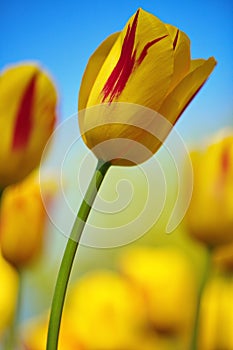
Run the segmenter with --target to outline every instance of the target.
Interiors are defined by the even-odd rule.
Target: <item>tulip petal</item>
[[[32,116],[31,114],[27,116],[28,120],[27,120],[29,127],[26,135],[24,131],[22,125],[24,117],[24,112],[27,106],[28,110],[27,100],[28,100],[25,94],[28,88],[28,93],[30,96],[34,83],[34,78],[38,73],[38,67],[34,65],[30,65],[15,66],[8,68],[1,73],[0,78],[0,94],[1,98],[0,107],[0,129],[5,131],[1,135],[0,159],[3,160],[8,154],[9,150],[13,147],[22,145],[23,141],[28,142],[31,131]],[[16,136],[16,131],[20,131],[19,136]]]
[[[87,103],[89,95],[98,74],[104,62],[116,40],[119,35],[119,32],[118,32],[111,35],[105,40],[104,40],[92,55],[89,60],[87,65],[83,76],[79,93],[78,109],[81,110],[86,108]]]
[[[184,78],[165,99],[160,109],[159,108],[159,113],[165,117],[173,124],[174,124],[197,93],[204,84],[207,79],[214,68],[216,64],[216,60],[212,57],[207,60],[201,59],[191,61],[191,66],[190,71]]]
[[[54,85],[48,75],[37,65],[31,62],[14,65],[9,67],[0,74],[0,125],[1,135],[0,162],[3,166],[0,169],[0,186],[5,187],[5,186],[20,180],[36,167],[39,163],[45,145],[52,132],[56,117],[56,109],[57,97]]]
[[[177,28],[169,24],[166,24],[167,29],[172,39],[173,44],[174,56],[174,70],[172,80],[170,84],[169,91],[170,93],[174,88],[184,77],[188,72],[190,68],[190,63],[191,59],[190,54],[190,41],[188,37],[185,33],[181,31]]]
[[[33,105],[35,97],[35,91],[36,85],[37,73],[32,76],[31,80],[25,90],[24,94],[20,103],[15,122],[13,135],[12,140],[12,150],[16,151],[23,148],[27,146],[29,140],[33,125],[32,123],[33,119]]]
[[[34,126],[31,133],[30,142],[28,146],[28,151],[33,152],[35,162],[37,162],[40,158],[46,143],[53,131],[56,120],[56,114],[57,94],[54,88],[53,82],[49,76],[42,71],[38,75],[36,85],[36,94],[34,102],[33,115],[33,122]]]
[[[156,110],[160,107],[163,99],[168,91],[173,72],[174,55],[173,50],[173,43],[165,25],[156,17],[140,9],[139,9],[135,15],[131,18],[124,29],[120,34],[107,57],[95,81],[95,83],[91,91],[87,106],[95,105],[104,102],[130,102],[146,106]]]

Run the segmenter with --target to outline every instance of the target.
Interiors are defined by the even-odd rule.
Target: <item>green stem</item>
[[[202,299],[204,290],[210,275],[212,260],[211,262],[212,254],[211,256],[212,250],[209,246],[207,250],[207,251],[205,264],[203,273],[199,288],[197,299],[196,313],[195,315],[193,331],[191,343],[191,350],[197,350],[198,348],[198,341],[200,322],[201,303]]]
[[[68,283],[73,263],[83,230],[88,217],[92,207],[94,201],[102,182],[111,164],[98,161],[97,167],[93,176],[90,183],[85,196],[78,213],[72,229],[70,237],[68,240],[63,257],[58,275],[53,298],[48,331],[47,344],[46,350],[56,350],[58,345],[58,340],[61,320],[63,307]]]

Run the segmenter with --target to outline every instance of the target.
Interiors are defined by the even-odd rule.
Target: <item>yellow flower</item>
[[[15,309],[17,300],[18,284],[18,274],[10,264],[5,261],[0,252],[0,309],[0,337],[6,328],[11,324]]]
[[[135,344],[135,339],[138,335],[145,320],[144,306],[142,302],[141,296],[136,293],[122,277],[115,273],[108,271],[97,271],[83,277],[74,287],[68,300],[67,311],[67,316],[74,328],[73,333],[77,333],[78,338],[85,346],[89,350],[119,350],[132,349],[132,344]]]
[[[202,152],[195,152],[191,153],[191,157],[193,165],[194,179],[193,193],[190,205],[186,218],[187,227],[191,235],[197,239],[211,246],[227,243],[233,239],[233,134],[219,139],[212,143]]]
[[[22,333],[23,343],[27,350],[45,350],[46,346],[47,335],[48,329],[48,320],[43,316],[28,321],[27,324],[24,325]],[[81,344],[81,343],[77,341],[77,337],[73,335],[70,331],[70,322],[64,313],[60,331],[59,340],[58,350],[87,350]]]
[[[136,247],[126,251],[121,260],[120,264],[122,273],[130,279],[136,289],[137,288],[143,293],[146,303],[148,315],[153,328],[160,332],[168,334],[183,334],[188,332],[192,324],[192,320],[195,303],[195,290],[193,282],[193,274],[186,259],[177,251],[171,248],[162,248]]]
[[[104,339],[100,344],[99,340],[95,343],[90,339],[85,343],[81,342],[79,338],[79,331],[77,326],[75,317],[70,318],[70,314],[65,309],[63,314],[59,338],[58,350],[101,350],[105,349],[108,350],[112,349],[117,350],[153,350],[157,349],[162,350],[168,350],[169,348],[166,339],[159,339],[155,333],[151,334],[140,332],[143,334],[135,334],[135,339],[129,345],[129,342],[126,343],[127,347],[117,348],[119,347],[111,348],[106,345]],[[23,343],[27,350],[45,350],[48,328],[48,322],[44,316],[42,316],[28,321],[23,327],[22,336]],[[89,334],[89,338],[93,337],[93,332],[100,331],[99,325],[102,321],[102,318],[96,320],[96,325],[95,323]],[[108,338],[107,334],[104,333],[102,337],[106,336],[106,343]],[[116,340],[117,334],[113,335]],[[83,323],[87,318],[85,315]],[[88,304],[87,299],[84,305]],[[114,330],[117,333],[118,329]],[[104,331],[104,324],[103,326],[103,333]]]
[[[0,137],[1,141],[0,154],[0,190],[6,186],[21,180],[33,170],[39,163],[45,145],[53,130],[56,117],[56,108],[57,98],[55,88],[50,78],[36,64],[18,64],[3,71],[0,75]]]
[[[79,96],[79,123],[82,136],[85,143],[100,159],[111,160],[113,164],[121,164],[132,165],[132,162],[125,157],[126,152],[125,148],[121,148],[121,142],[113,143],[112,147],[116,149],[109,153],[109,147],[95,147],[108,140],[129,139],[145,146],[151,152],[138,158],[135,162],[142,162],[158,149],[161,143],[153,134],[158,132],[162,142],[172,127],[163,124],[158,127],[158,121],[155,117],[155,112],[160,114],[173,125],[198,91],[205,82],[216,64],[214,58],[191,60],[190,55],[190,45],[189,38],[183,32],[171,25],[165,24],[156,17],[140,9],[130,19],[122,31],[111,35],[100,45],[91,57],[86,68],[82,81]],[[103,106],[95,109],[89,107],[97,105]],[[147,107],[144,112],[140,106]],[[148,109],[155,111],[151,114]]]
[[[219,277],[211,281],[207,286],[202,304],[201,315],[201,320],[199,350],[211,350],[216,349],[233,350],[233,331],[232,333],[233,325],[233,283],[231,279],[226,279]]]
[[[22,182],[8,187],[7,187],[3,193],[0,214],[0,239],[2,252],[7,261],[18,267],[28,264],[32,259],[36,257],[41,250],[42,244],[43,243],[46,215],[40,192],[40,186],[37,177],[38,173],[33,173]]]

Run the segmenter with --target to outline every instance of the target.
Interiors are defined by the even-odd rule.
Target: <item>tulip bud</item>
[[[54,85],[46,73],[41,70],[41,68],[34,64],[20,64],[8,68],[0,74],[0,137],[1,141],[0,154],[0,190],[8,185],[20,181],[34,169],[38,165],[46,143],[52,132],[55,123],[57,98]]]
[[[88,62],[81,84],[78,107],[79,111],[79,123],[82,137],[87,146],[93,151],[98,158],[116,165],[131,165],[143,162],[156,152],[184,110],[203,85],[214,68],[216,62],[213,57],[208,59],[190,60],[190,42],[185,33],[170,25],[165,24],[156,17],[140,9],[130,19],[123,30],[108,37],[95,51]]]
[[[0,309],[0,338],[5,329],[11,324],[15,309],[17,300],[18,284],[18,274],[14,269],[2,256],[0,251]]]
[[[39,253],[41,249],[43,241],[46,218],[46,214],[40,193],[40,187],[38,182],[35,178],[35,174],[34,173],[22,182],[8,187],[3,193],[0,215],[0,238],[2,253],[7,260],[18,268],[31,262]]]
[[[195,152],[191,153],[191,158],[193,165],[194,177],[193,192],[191,202],[186,217],[187,227],[191,236],[210,246],[214,246],[230,242],[233,238],[233,138],[232,134],[210,144],[203,152]]]

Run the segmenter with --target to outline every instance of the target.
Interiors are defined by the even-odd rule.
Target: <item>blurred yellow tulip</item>
[[[101,160],[110,160],[112,164],[123,165],[132,165],[131,161],[125,157],[126,150],[121,148],[121,143],[112,143],[112,147],[116,148],[114,152],[109,153],[109,147],[95,147],[106,141],[120,139],[130,139],[145,146],[150,152],[134,161],[141,162],[153,154],[158,149],[170,130],[171,126],[166,130],[167,125],[158,125],[158,121],[155,117],[155,113],[148,119],[149,112],[148,108],[160,114],[173,125],[210,75],[216,63],[215,58],[191,60],[190,55],[190,45],[189,38],[184,33],[174,26],[165,24],[156,17],[140,8],[129,20],[122,31],[111,35],[101,44],[90,58],[83,77],[80,90],[78,107],[79,111],[79,123],[82,136],[85,143]],[[104,108],[90,109],[88,108],[97,105],[105,105]],[[161,137],[160,141],[153,133],[157,131]],[[139,107],[141,106],[147,107],[144,111]],[[132,104],[140,106],[134,108]],[[123,103],[122,109],[119,103]]]
[[[215,349],[228,350],[232,350],[233,348],[233,279],[226,279],[219,277],[213,280],[207,285],[202,304],[201,314],[200,335],[199,350],[211,350]]]
[[[44,317],[39,317],[32,320],[28,321],[26,325],[24,325],[22,333],[23,344],[27,350],[46,350],[46,343],[48,328],[48,320]],[[59,341],[58,350],[88,350],[82,346],[77,340],[70,331],[70,322],[64,313],[63,320],[61,327]]]
[[[122,277],[115,273],[108,271],[96,271],[85,276],[75,284],[68,300],[66,314],[74,328],[72,333],[76,333],[78,337],[88,350],[116,350],[134,349],[133,345],[145,325],[145,314],[144,307],[141,296],[134,291],[131,287]]]
[[[3,191],[2,201],[0,211],[0,238],[2,254],[6,259],[8,261],[18,268],[31,262],[38,254],[41,250],[42,244],[43,243],[46,218],[46,214],[40,192],[40,185],[37,177],[39,173],[35,172],[26,178],[23,182],[10,186]]]
[[[194,176],[194,182],[192,198],[186,217],[186,221],[188,230],[191,235],[198,240],[210,246],[214,246],[226,243],[233,240],[233,132],[231,135],[224,137],[213,142],[202,152],[195,151],[191,153],[191,158],[193,166]]]
[[[5,261],[0,252],[0,338],[5,329],[10,326],[14,313],[17,301],[18,285],[18,274],[14,269],[9,263]]]
[[[17,182],[21,180],[33,170],[39,164],[45,145],[53,130],[56,118],[56,110],[57,96],[54,85],[48,75],[37,65],[31,63],[27,64],[19,64],[8,68],[0,73],[0,137],[1,141],[0,154],[0,190],[8,185]]]
[[[141,296],[137,295],[124,279],[117,274],[109,271],[98,271],[88,275],[76,282],[67,300],[66,306],[64,310],[60,333],[58,350],[142,350],[169,350],[169,343],[167,339],[160,339],[159,336],[146,327],[144,307],[141,303]],[[23,343],[27,350],[44,350],[46,345],[46,339],[48,328],[48,320],[44,316],[30,320],[24,325],[22,335]]]
[[[193,279],[193,273],[185,257],[177,251],[171,248],[162,248],[136,247],[125,251],[120,263],[122,273],[129,279],[135,288],[139,289],[144,296],[146,302],[147,312],[153,328],[159,332],[170,335],[177,334],[187,334],[192,325],[193,315],[196,300],[195,295],[195,289]]]

